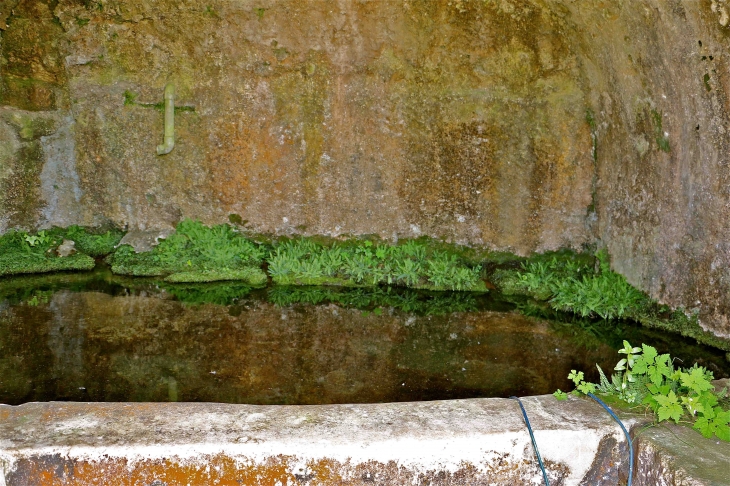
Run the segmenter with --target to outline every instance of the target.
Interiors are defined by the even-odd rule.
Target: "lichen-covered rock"
[[[103,2],[14,0],[0,7],[0,104],[5,105],[0,131],[0,233],[11,227],[113,223],[136,231],[170,227],[186,216],[217,224],[237,213],[253,231],[284,234],[375,234],[390,238],[425,235],[519,253],[595,244],[608,247],[615,269],[662,302],[699,312],[702,326],[730,339],[730,247],[730,195],[727,96],[728,39],[723,12],[727,2],[636,1],[632,2],[570,2],[554,0],[340,2],[280,0],[229,2],[221,0],[108,0]],[[170,155],[156,156],[154,147],[162,142],[162,91],[168,81],[177,86],[176,147]],[[40,110],[54,110],[52,127],[19,123]]]

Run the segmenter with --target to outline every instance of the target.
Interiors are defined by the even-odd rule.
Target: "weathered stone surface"
[[[584,30],[600,34],[581,43],[581,56],[585,73],[592,83],[590,104],[595,112],[598,162],[596,194],[597,236],[612,254],[614,267],[631,282],[661,301],[700,312],[700,323],[720,336],[730,337],[730,237],[730,184],[728,132],[728,32],[707,1],[646,1],[629,3],[605,2],[597,9],[576,8],[570,3],[571,19]]]
[[[168,227],[169,228],[164,228],[148,230],[132,230],[126,233],[118,245],[129,245],[133,247],[137,253],[150,251],[159,244],[160,239],[164,239],[169,236],[174,232],[174,228]]]
[[[714,387],[717,392],[721,392],[722,390],[726,389],[730,392],[730,378],[725,378],[723,379],[715,380],[711,383],[715,386]]]
[[[66,72],[75,122],[76,169],[80,178],[82,207],[73,212],[81,223],[92,223],[95,215],[104,215],[119,224],[142,229],[173,224],[184,215],[212,222],[225,221],[229,213],[239,213],[255,231],[314,234],[375,233],[388,237],[426,234],[523,252],[567,246],[578,247],[589,240],[582,221],[590,201],[592,169],[589,128],[584,119],[585,101],[577,58],[561,32],[565,21],[545,7],[529,8],[518,22],[497,7],[472,4],[381,2],[215,2],[172,2],[119,1],[85,6],[84,2],[60,1],[54,12],[64,29]],[[161,136],[161,112],[145,105],[161,102],[162,87],[169,80],[177,84],[178,102],[196,109],[177,113],[177,146],[171,155],[159,158],[153,151]],[[11,54],[15,45],[7,31],[2,43]]]
[[[730,203],[727,136],[728,42],[724,3],[693,0],[610,2],[569,2],[560,0],[440,1],[342,1],[109,0],[104,2],[15,0],[0,8],[2,101],[11,117],[22,110],[57,110],[57,133],[25,140],[8,121],[0,125],[0,229],[58,224],[100,224],[108,221],[134,229],[169,227],[185,216],[217,224],[236,212],[256,231],[272,233],[331,234],[377,234],[390,238],[424,234],[519,253],[595,244],[609,248],[615,269],[660,301],[699,312],[702,325],[719,336],[730,337]],[[154,147],[162,141],[162,113],[155,108],[168,81],[176,83],[178,105],[175,151],[156,157]]]
[[[4,463],[4,482],[9,486],[31,485],[152,484],[180,485],[191,484],[272,485],[276,484],[361,485],[371,484],[494,485],[540,484],[542,480],[517,402],[505,399],[476,399],[451,401],[391,404],[314,406],[267,406],[199,404],[134,404],[36,403],[13,407],[0,405],[0,458]],[[552,485],[578,485],[590,469],[601,447],[609,447],[614,468],[625,472],[627,459],[615,445],[626,441],[616,423],[596,404],[575,398],[562,403],[549,396],[523,399]],[[617,483],[597,481],[592,486]]]
[[[60,49],[64,40],[62,28],[55,19],[53,12],[54,2],[47,0],[12,0],[4,3],[0,10],[0,25],[2,25],[2,49],[0,53],[0,103],[26,110],[52,110],[69,105],[64,100],[65,71]]]
[[[716,439],[705,439],[697,432],[687,427],[666,424],[659,427],[654,427],[643,430],[634,440],[637,457],[637,465],[634,482],[638,486],[724,486],[730,484],[730,444]]]

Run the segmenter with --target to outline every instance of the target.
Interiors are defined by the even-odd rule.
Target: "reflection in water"
[[[201,401],[267,404],[355,403],[542,394],[569,387],[566,377],[570,369],[594,370],[594,363],[611,370],[623,336],[635,343],[645,342],[683,358],[685,367],[696,361],[714,371],[717,377],[728,375],[728,364],[721,353],[634,326],[592,323],[585,330],[577,324],[551,323],[509,311],[510,305],[493,298],[460,294],[417,294],[379,289],[374,292],[327,289],[272,289],[256,292],[236,285],[171,287],[146,279],[120,279],[103,272],[95,274],[0,280],[0,402],[15,404],[31,401],[64,400],[103,401]]]

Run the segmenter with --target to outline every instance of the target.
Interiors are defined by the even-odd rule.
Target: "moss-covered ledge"
[[[669,331],[730,352],[730,341],[703,329],[696,313],[661,305],[628,283],[624,277],[611,269],[609,256],[605,251],[580,253],[566,249],[523,258],[509,253],[459,245],[424,237],[390,242],[371,236],[335,238],[321,236],[288,238],[254,234],[247,231],[242,221],[208,227],[197,221],[184,219],[173,231],[147,233],[157,235],[138,249],[125,243],[124,232],[118,229],[54,228],[33,233],[11,231],[0,237],[0,275],[93,269],[96,259],[105,257],[115,275],[137,277],[158,277],[167,284],[197,284],[220,281],[232,281],[252,287],[263,287],[269,281],[283,288],[329,287],[369,289],[375,291],[393,286],[430,291],[486,292],[495,288],[524,311],[545,318],[617,319],[638,322],[645,326]],[[292,299],[349,300],[356,297],[326,290],[306,290],[301,292],[278,292],[285,302]],[[369,299],[393,301],[388,297],[369,295]],[[70,243],[72,251],[62,251]]]
[[[68,228],[53,228],[32,233],[21,231],[10,231],[0,237],[0,276],[68,271],[83,271],[93,269],[96,263],[95,259],[112,253],[124,234],[116,229],[100,230],[72,226]]]

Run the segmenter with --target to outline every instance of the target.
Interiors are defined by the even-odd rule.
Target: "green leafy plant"
[[[332,285],[356,287],[361,286],[393,285],[436,290],[470,290],[486,291],[486,286],[480,277],[481,267],[468,265],[455,255],[440,251],[431,251],[423,244],[412,241],[399,245],[375,244],[368,240],[323,245],[306,238],[281,242],[269,253],[268,270],[275,283],[283,285]]]
[[[43,230],[34,235],[25,234],[24,238],[27,243],[32,247],[34,247],[39,244],[45,245],[51,241],[51,237],[46,234],[45,230]]]
[[[655,348],[644,344],[640,347],[634,347],[624,340],[624,347],[618,352],[627,355],[616,364],[610,381],[599,366],[600,383],[596,384],[585,382],[583,372],[572,371],[568,377],[576,386],[575,394],[597,393],[614,397],[630,405],[645,405],[654,412],[659,422],[672,420],[676,423],[684,422],[690,424],[707,438],[714,436],[725,441],[730,441],[730,410],[724,410],[719,401],[726,396],[727,390],[716,393],[712,384],[713,373],[700,366],[675,369],[669,354],[659,354]],[[559,390],[553,395],[562,400],[568,396]]]
[[[100,230],[89,229],[75,225],[66,228],[64,237],[70,240],[74,241],[76,250],[94,257],[102,257],[111,254],[124,236],[124,232],[118,229],[110,229],[102,233]]]

